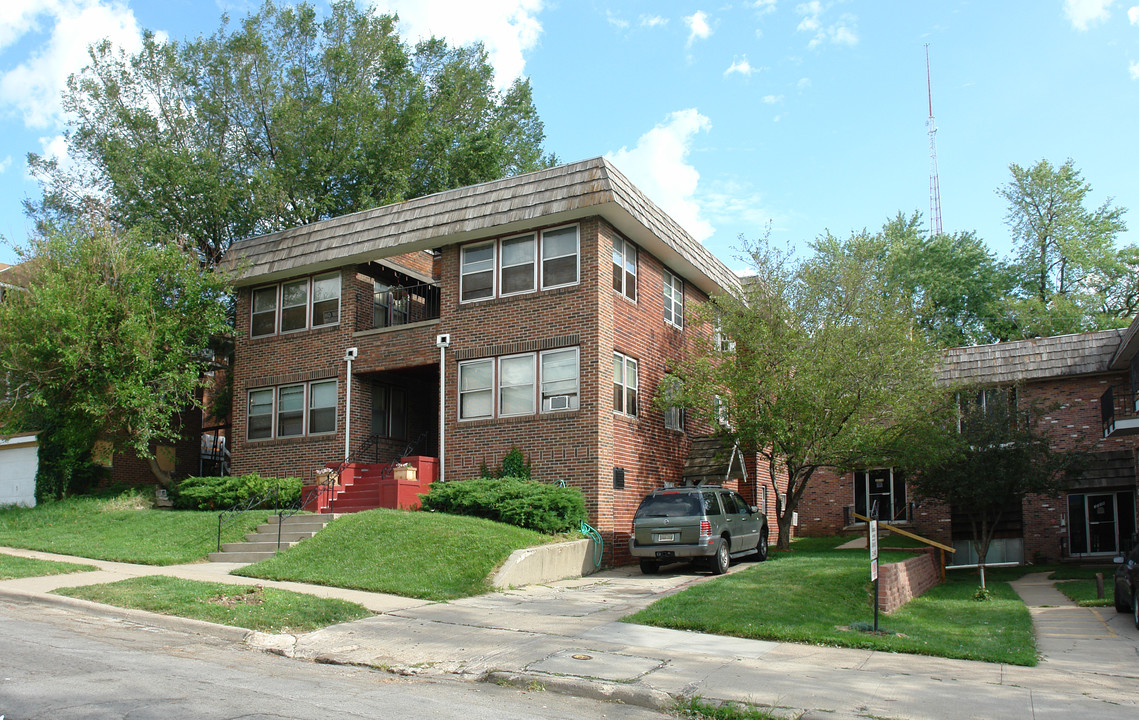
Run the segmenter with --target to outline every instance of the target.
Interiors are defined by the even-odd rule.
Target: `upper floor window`
[[[579,265],[580,253],[578,227],[575,225],[465,246],[461,249],[460,272],[460,300],[467,302],[534,292],[539,288],[546,289],[575,284],[579,281]]]
[[[613,390],[614,412],[636,417],[637,411],[638,377],[638,365],[637,360],[615,352],[613,356],[613,373],[614,383]]]
[[[665,270],[663,282],[664,308],[664,317],[665,321],[679,328],[683,328],[683,280]]]
[[[721,318],[716,317],[714,321],[714,348],[721,353],[731,353],[735,351],[736,343],[734,339],[724,330]]]
[[[326,274],[287,281],[280,284],[254,289],[252,293],[250,337],[260,337],[337,324],[339,320],[341,288],[339,271]]]
[[[615,291],[621,293],[634,302],[637,298],[637,247],[630,242],[619,237],[615,237],[613,245],[613,286]]]

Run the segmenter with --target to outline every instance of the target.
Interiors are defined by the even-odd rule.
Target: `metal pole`
[[[222,520],[224,513],[219,513],[218,520],[217,545],[217,551],[221,553],[222,524]]]

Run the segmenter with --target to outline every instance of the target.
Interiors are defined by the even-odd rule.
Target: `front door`
[[[901,473],[891,468],[878,468],[878,469],[854,472],[855,508],[856,513],[886,522],[906,520],[906,500],[905,483]]]
[[[1070,551],[1071,555],[1113,554],[1119,551],[1124,543],[1129,542],[1135,531],[1135,504],[1133,491],[1122,492],[1076,493],[1068,495],[1068,512]]]

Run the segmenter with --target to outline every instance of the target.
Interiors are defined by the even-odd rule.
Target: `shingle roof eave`
[[[1007,384],[1061,377],[1102,374],[1111,371],[1110,361],[1121,343],[1122,330],[1106,330],[1093,332],[948,349],[944,354],[938,369],[938,380],[944,384]]]

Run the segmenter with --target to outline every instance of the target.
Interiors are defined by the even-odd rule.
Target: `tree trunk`
[[[778,537],[777,548],[781,550],[788,550],[790,546],[792,514],[789,509],[785,509],[785,512],[777,513]]]
[[[171,474],[161,469],[158,464],[156,458],[150,456],[147,460],[148,466],[160,485],[164,488],[168,489],[172,487],[173,481]]]

